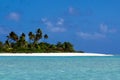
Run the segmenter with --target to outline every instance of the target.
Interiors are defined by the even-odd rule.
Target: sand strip
[[[90,53],[0,53],[0,56],[114,56],[112,55],[104,54]]]

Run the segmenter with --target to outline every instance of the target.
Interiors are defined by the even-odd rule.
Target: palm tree
[[[48,35],[46,33],[44,36],[44,39],[48,39]]]
[[[26,38],[25,37],[25,34],[23,33],[22,32],[22,37]]]
[[[12,31],[12,32],[9,33],[9,36],[7,36],[8,38],[16,42],[18,41],[18,37],[16,33]]]
[[[26,34],[22,33],[18,41],[17,45],[20,47],[24,47],[24,49],[27,45],[27,43],[25,39],[25,35]]]
[[[30,41],[34,41],[34,39],[35,35],[31,32],[30,31],[28,35],[30,40]]]
[[[46,33],[44,36],[44,39],[48,39],[48,35]]]
[[[40,28],[38,28],[36,33],[41,34],[42,34],[42,32]]]
[[[42,32],[40,28],[38,29],[37,29],[35,38],[34,43],[37,43],[41,38],[42,40]]]
[[[31,42],[34,42],[35,35],[31,32],[30,31],[28,35],[29,37],[30,42],[29,40],[30,43],[28,44],[28,48],[33,48],[33,43]]]
[[[13,48],[15,46],[15,42],[16,44],[18,40],[18,36],[15,32],[11,31],[7,37],[7,40],[5,42],[5,46],[8,48]]]

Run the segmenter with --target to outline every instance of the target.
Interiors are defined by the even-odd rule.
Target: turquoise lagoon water
[[[114,56],[112,57],[0,57],[0,80],[120,80],[120,56]]]

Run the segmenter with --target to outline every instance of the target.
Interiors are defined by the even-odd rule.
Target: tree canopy
[[[59,42],[56,44],[52,44],[48,43],[45,41],[41,41],[41,40],[43,37],[46,41],[49,37],[48,34],[43,34],[42,30],[40,29],[41,28],[37,29],[35,33],[30,31],[28,34],[29,39],[27,42],[26,38],[26,34],[24,33],[23,33],[19,36],[13,31],[12,31],[9,33],[5,42],[1,42],[0,40],[0,52],[16,53],[45,53],[54,52],[52,53],[57,52],[75,52],[75,51],[72,44],[69,42],[65,42],[61,43],[63,42]]]

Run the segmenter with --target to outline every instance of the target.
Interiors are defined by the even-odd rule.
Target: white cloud
[[[48,27],[53,27],[53,24],[50,22],[45,22],[45,25]]]
[[[47,28],[49,30],[52,32],[65,32],[66,30],[63,25],[64,25],[64,19],[63,18],[59,18],[58,21],[54,22],[56,23],[50,21],[46,18],[42,18],[41,20],[42,22]]]
[[[58,22],[57,20],[57,25],[63,25],[64,23],[64,19],[63,18],[59,18]]]
[[[78,10],[73,7],[69,7],[68,9],[68,13],[71,15],[79,15],[80,14],[79,11],[80,10]]]
[[[47,18],[43,18],[42,17],[41,22],[48,27],[52,27],[53,25],[51,21],[50,22]]]
[[[103,33],[113,33],[117,31],[116,29],[109,29],[107,25],[103,24],[100,24],[100,31]]]
[[[12,12],[8,14],[7,18],[11,20],[18,21],[20,20],[20,14],[16,12]]]
[[[118,30],[114,29],[109,29],[107,25],[103,24],[100,24],[100,32],[96,32],[90,33],[84,32],[80,31],[82,32],[77,32],[77,35],[82,38],[85,39],[101,39],[106,38],[109,33],[114,33]]]
[[[99,39],[107,37],[103,34],[99,33],[96,32],[92,34],[90,33],[82,32],[78,32],[77,35],[84,39]]]
[[[45,18],[42,18],[41,20],[43,23],[47,21],[49,19]]]

